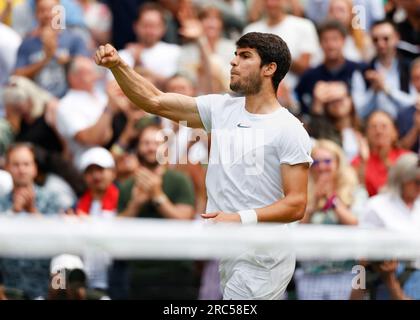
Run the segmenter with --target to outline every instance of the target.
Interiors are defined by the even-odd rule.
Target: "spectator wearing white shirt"
[[[400,232],[418,232],[420,228],[420,169],[418,156],[413,153],[408,153],[400,157],[396,163],[391,169],[389,175],[388,182],[382,193],[373,197],[368,201],[365,212],[360,220],[360,224],[365,227],[382,228]],[[405,299],[407,295],[409,298],[420,299],[420,261],[418,260],[399,264],[395,271],[387,272],[383,272],[382,277],[388,290],[382,285],[377,288],[376,297],[383,298]],[[408,272],[411,274],[404,276],[405,283],[401,283],[401,275]],[[396,276],[400,278],[400,283],[396,282]],[[404,292],[399,292],[401,286]]]
[[[251,24],[246,27],[243,33],[254,32],[260,32],[276,34],[282,38],[287,44],[291,53],[292,59],[291,72],[286,76],[285,80],[289,88],[294,89],[297,82],[297,77],[310,67],[311,59],[320,51],[318,41],[317,33],[314,25],[310,20],[287,14],[284,9],[286,4],[286,0],[265,0],[264,6],[266,18]]]
[[[57,112],[57,127],[59,132],[67,142],[73,157],[74,164],[79,168],[79,158],[82,153],[92,146],[105,145],[112,137],[113,132],[112,127],[112,119],[117,110],[116,104],[111,102],[107,106],[107,99],[103,94],[95,90],[95,85],[97,78],[94,62],[88,58],[80,57],[76,57],[69,66],[68,75],[68,80],[70,88],[69,92],[60,100]]]
[[[134,30],[138,41],[135,43],[130,43],[122,50],[119,53],[122,59],[131,67],[138,67],[145,70],[149,76],[158,86],[162,86],[168,78],[174,75],[177,70],[177,65],[180,54],[180,47],[174,44],[170,44],[162,41],[166,31],[165,15],[161,6],[154,3],[146,3],[140,7],[137,20],[134,25]]]
[[[398,112],[413,105],[415,101],[415,89],[410,83],[410,66],[408,62],[397,55],[397,47],[399,40],[399,35],[394,25],[388,21],[379,21],[373,24],[371,31],[372,40],[373,40],[377,55],[371,62],[364,74],[364,78],[355,78],[356,83],[355,88],[359,93],[354,96],[362,98],[356,104],[357,110],[360,117],[365,118],[374,111],[378,109],[389,113],[394,120],[397,116]]]

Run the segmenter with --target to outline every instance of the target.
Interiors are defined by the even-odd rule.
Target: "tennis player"
[[[276,95],[278,86],[291,66],[291,55],[286,43],[277,35],[262,33],[247,33],[236,42],[237,49],[231,63],[231,77],[230,88],[237,96],[215,94],[195,97],[162,92],[129,67],[119,56],[115,48],[108,44],[98,48],[95,57],[96,64],[109,68],[122,89],[131,101],[147,112],[177,121],[186,121],[189,127],[202,128],[211,133],[212,140],[206,182],[208,198],[206,212],[202,217],[215,222],[236,222],[244,224],[254,224],[264,222],[279,222],[284,223],[279,232],[289,223],[300,220],[304,215],[307,198],[308,171],[312,160],[310,139],[301,122],[279,104]],[[245,252],[236,258],[222,260],[220,264],[221,286],[224,299],[281,299],[296,267],[294,253],[281,250]]]

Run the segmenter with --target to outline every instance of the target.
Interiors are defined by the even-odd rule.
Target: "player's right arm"
[[[122,90],[125,94],[133,103],[147,112],[154,114],[176,121],[187,121],[188,127],[200,128],[204,128],[203,124],[200,117],[195,99],[191,97],[179,94],[171,93],[165,93],[156,88],[155,86],[132,69],[121,59],[115,48],[108,44],[97,49],[95,56],[95,62],[99,65],[110,69]]]

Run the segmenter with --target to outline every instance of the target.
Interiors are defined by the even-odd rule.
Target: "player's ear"
[[[277,69],[277,65],[274,61],[263,66],[264,70],[264,75],[267,76],[272,76],[275,72]]]

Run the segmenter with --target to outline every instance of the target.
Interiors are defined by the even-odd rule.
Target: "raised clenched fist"
[[[109,44],[104,45],[106,46],[101,45],[97,50],[95,54],[95,60],[96,64],[110,69],[120,64],[121,60],[116,49],[112,46]]]

